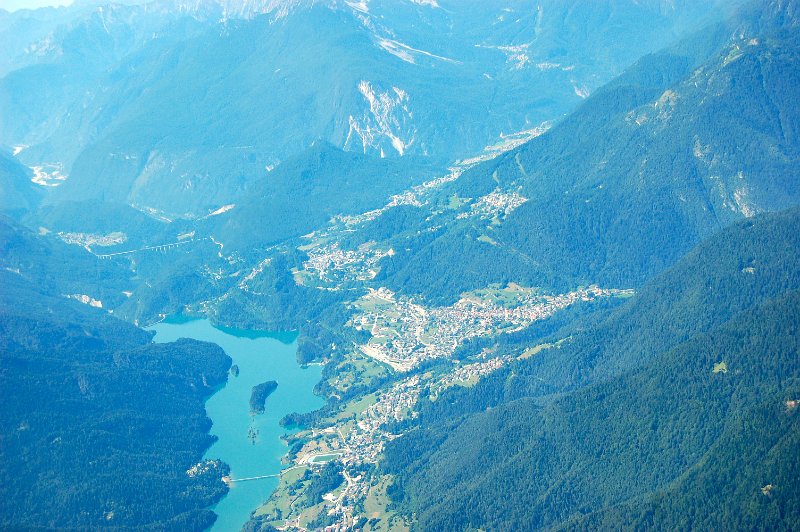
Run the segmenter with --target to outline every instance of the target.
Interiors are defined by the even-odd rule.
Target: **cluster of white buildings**
[[[89,233],[73,232],[59,232],[58,235],[61,240],[69,244],[79,245],[90,251],[93,246],[100,247],[105,247],[117,245],[124,243],[127,239],[126,233],[120,232],[113,232],[106,235]]]
[[[303,270],[311,273],[325,283],[335,284],[344,282],[365,281],[373,279],[377,274],[379,270],[378,262],[384,257],[393,255],[393,250],[382,250],[377,248],[374,242],[362,244],[355,250],[342,250],[338,242],[314,248],[308,251],[309,259],[303,263]]]
[[[377,401],[360,414],[354,427],[345,438],[346,452],[342,459],[345,464],[362,463],[375,463],[383,449],[384,442],[392,436],[382,428],[387,423],[393,421],[400,421],[406,417],[416,415],[413,408],[419,398],[420,388],[420,376],[413,376],[397,383],[379,396]]]
[[[452,306],[427,309],[404,296],[397,297],[385,288],[369,293],[358,305],[362,312],[355,320],[356,326],[371,332],[372,338],[361,349],[364,353],[399,370],[411,369],[425,359],[449,357],[462,342],[471,338],[521,330],[536,321],[543,319],[579,301],[588,301],[600,297],[607,297],[622,292],[594,286],[563,294],[546,296],[528,294],[520,297],[517,303],[506,306],[480,299],[464,298]],[[377,297],[382,300],[382,305],[370,305]]]
[[[461,366],[457,366],[455,370],[447,374],[435,384],[437,385],[430,388],[432,392],[437,393],[445,389],[454,385],[467,383],[474,379],[478,379],[483,376],[498,370],[512,360],[512,357],[505,355],[500,357],[490,358],[481,362],[477,362]]]
[[[462,212],[455,217],[458,219],[465,219],[469,217],[477,217],[483,219],[491,220],[497,218],[504,218],[529,199],[515,192],[504,192],[499,189],[497,189],[487,195],[480,197],[476,202],[472,203],[468,212]]]

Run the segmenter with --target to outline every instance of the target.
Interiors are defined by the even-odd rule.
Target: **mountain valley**
[[[214,505],[236,486],[225,462],[203,458],[213,440],[204,402],[239,371],[219,346],[189,339],[157,344],[143,328],[166,319],[207,319],[221,330],[296,331],[297,364],[323,366],[314,393],[325,400],[321,409],[284,416],[286,453],[274,492],[241,523],[244,530],[795,529],[800,522],[797,491],[800,382],[800,185],[800,9],[794,0],[706,2],[647,0],[560,1],[338,0],[157,0],[127,4],[80,1],[69,7],[0,12],[0,340],[3,344],[0,377],[8,395],[0,408],[4,497],[0,526],[11,528],[143,528],[205,530],[214,525]]]

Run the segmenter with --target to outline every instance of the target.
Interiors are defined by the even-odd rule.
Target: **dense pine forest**
[[[5,495],[0,513],[3,528],[85,528],[113,527],[181,530],[205,528],[215,521],[214,513],[206,508],[224,495],[226,487],[219,479],[227,466],[211,462],[202,465],[195,476],[186,472],[197,465],[211,441],[203,401],[225,380],[230,360],[219,347],[190,340],[153,346],[148,333],[79,304],[45,294],[18,274],[3,271],[0,324],[3,357],[0,372],[4,395],[0,413],[4,459],[0,471]]]
[[[640,294],[592,328],[559,330],[553,338],[569,338],[558,349],[547,351],[489,377],[469,390],[454,390],[432,402],[423,400],[422,414],[403,437],[387,446],[387,470],[397,476],[394,497],[416,515],[421,528],[550,528],[560,523],[569,528],[616,526],[713,529],[722,527],[788,529],[798,522],[796,483],[791,480],[798,473],[796,397],[800,394],[798,364],[800,265],[791,251],[800,245],[800,211],[795,210],[738,224],[703,243],[672,268],[646,285]]]

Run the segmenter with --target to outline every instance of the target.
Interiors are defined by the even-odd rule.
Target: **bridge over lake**
[[[301,468],[306,467],[305,465],[297,465],[284,470],[278,473],[265,475],[248,477],[240,478],[229,478],[223,477],[223,480],[227,483],[232,483],[249,481],[265,479],[270,478],[277,478],[293,470]]]

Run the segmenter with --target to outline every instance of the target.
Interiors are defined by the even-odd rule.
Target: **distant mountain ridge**
[[[106,6],[66,9],[64,25],[37,13],[10,16],[2,39],[24,42],[19,32],[39,36],[6,68],[11,70],[0,81],[0,109],[7,118],[0,126],[0,142],[23,148],[17,156],[28,165],[49,165],[68,178],[65,185],[51,192],[47,201],[97,199],[148,206],[175,216],[198,215],[219,204],[233,203],[245,184],[266,177],[268,169],[303,151],[319,138],[347,150],[388,157],[423,156],[443,169],[454,160],[477,152],[504,133],[531,129],[570,110],[580,100],[648,49],[656,49],[715,15],[714,4],[683,3],[667,10],[661,1],[637,2],[610,0],[590,8],[581,2],[510,0],[505,4],[444,2],[421,4],[403,0],[360,2],[203,2],[158,1],[136,6]],[[597,24],[596,17],[606,17],[608,24]]]
[[[447,228],[424,240],[400,233],[392,238],[396,247],[407,250],[387,260],[381,281],[429,296],[453,298],[488,281],[503,282],[516,277],[538,286],[596,282],[631,287],[671,264],[698,241],[734,221],[759,212],[784,209],[800,202],[798,138],[800,111],[792,88],[800,82],[797,21],[789,4],[768,22],[760,12],[706,31],[677,48],[647,56],[614,81],[599,90],[572,114],[545,134],[512,151],[472,169],[441,191],[439,207],[455,196],[471,203],[492,193],[515,194],[527,199],[500,222],[488,223],[469,217],[460,219],[445,208],[434,214],[428,225]],[[473,264],[487,264],[464,273],[449,270],[456,252],[462,261],[465,252]]]

